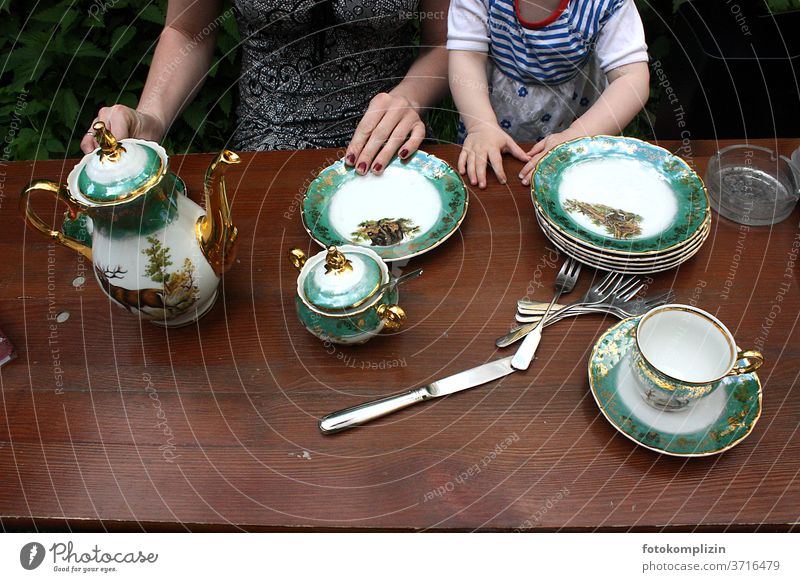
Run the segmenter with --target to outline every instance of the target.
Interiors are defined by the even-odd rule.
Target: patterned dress
[[[244,150],[302,149],[344,146],[348,143],[369,102],[377,93],[389,91],[403,79],[415,58],[413,42],[418,1],[412,0],[236,0],[236,9],[242,42],[242,70],[239,82],[240,101],[233,147]]]

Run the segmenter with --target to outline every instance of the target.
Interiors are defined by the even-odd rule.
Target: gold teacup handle
[[[36,191],[42,191],[50,193],[68,206],[71,219],[75,220],[82,210],[78,202],[70,193],[66,187],[49,180],[34,180],[21,192],[19,207],[25,218],[27,224],[53,241],[79,253],[91,261],[92,257],[92,251],[90,247],[75,239],[66,235],[60,231],[51,229],[35,212],[28,202],[32,193]]]
[[[743,351],[739,350],[737,356],[737,363],[730,372],[731,375],[739,375],[753,372],[761,367],[764,362],[764,356],[760,351],[754,350],[747,350]],[[742,360],[747,361],[747,364],[739,367],[738,362]]]
[[[400,330],[404,325],[407,319],[406,313],[400,306],[392,304],[381,304],[377,309],[377,314],[385,323],[384,329],[391,332]]]
[[[289,251],[288,255],[291,262],[293,266],[301,271],[307,259],[305,254],[300,248],[294,248]]]

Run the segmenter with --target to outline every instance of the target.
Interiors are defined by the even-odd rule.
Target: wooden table
[[[33,177],[63,178],[75,161],[17,162],[3,167],[0,243],[5,260],[0,267],[0,326],[17,346],[20,358],[1,368],[2,412],[0,419],[0,521],[5,529],[167,530],[244,529],[578,530],[729,529],[783,530],[796,528],[800,510],[798,357],[798,267],[791,268],[800,235],[797,213],[776,227],[746,229],[714,216],[712,236],[697,257],[680,268],[653,277],[650,290],[675,289],[679,299],[718,314],[745,347],[760,341],[768,361],[759,373],[765,386],[763,415],[750,437],[734,449],[712,458],[682,459],[654,454],[619,435],[600,413],[587,387],[587,357],[598,335],[614,322],[599,316],[577,318],[549,330],[531,369],[487,386],[413,408],[358,430],[323,437],[316,420],[330,411],[415,386],[501,356],[492,341],[510,328],[518,297],[550,298],[555,255],[535,223],[527,190],[515,182],[503,188],[492,178],[486,191],[472,191],[468,215],[459,232],[437,250],[401,266],[402,270],[423,266],[425,275],[402,289],[401,298],[411,324],[400,335],[378,338],[361,347],[325,346],[300,327],[292,303],[296,275],[285,254],[294,245],[317,251],[301,225],[299,204],[309,180],[341,153],[322,150],[247,154],[228,180],[242,241],[236,266],[224,280],[224,296],[199,325],[169,331],[147,324],[111,305],[95,284],[88,262],[26,229],[16,207],[18,191]],[[173,166],[196,198],[210,154],[173,157]],[[702,173],[718,142],[692,142],[681,152]],[[429,147],[430,151],[454,164],[457,147]],[[764,143],[789,154],[798,140]],[[515,175],[520,164],[507,160],[507,168]]]

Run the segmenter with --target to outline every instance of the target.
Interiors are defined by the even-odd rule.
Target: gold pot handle
[[[30,195],[36,191],[48,192],[67,205],[69,209],[71,219],[75,220],[81,209],[77,201],[69,192],[66,187],[49,180],[34,180],[21,192],[19,206],[20,210],[23,214],[27,224],[53,241],[79,253],[91,261],[92,257],[92,251],[90,247],[75,239],[64,234],[58,230],[52,230],[34,211],[29,202]]]
[[[406,313],[400,306],[392,304],[381,304],[377,309],[377,315],[385,322],[384,329],[391,332],[400,330],[404,325],[407,319]]]
[[[764,356],[760,351],[754,350],[747,350],[743,351],[739,350],[737,356],[737,364],[735,364],[729,375],[738,375],[753,372],[761,367],[764,362]],[[743,360],[747,363],[741,367],[738,362]]]
[[[289,258],[293,266],[301,271],[307,259],[305,253],[301,249],[297,248],[292,248],[288,253]]]

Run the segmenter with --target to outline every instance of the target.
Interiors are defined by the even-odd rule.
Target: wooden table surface
[[[341,151],[248,153],[228,177],[234,217],[241,234],[240,256],[224,282],[224,296],[198,325],[169,331],[142,322],[109,303],[95,283],[88,262],[26,229],[16,207],[18,191],[33,177],[64,178],[75,160],[8,163],[0,182],[0,325],[17,347],[19,358],[0,369],[0,521],[4,529],[206,530],[211,529],[516,529],[568,530],[737,529],[786,530],[796,527],[800,510],[800,461],[797,322],[800,305],[795,259],[800,238],[797,213],[775,227],[745,229],[714,215],[712,235],[697,257],[680,268],[653,277],[650,291],[674,288],[679,299],[718,314],[744,347],[763,342],[764,410],[752,434],[736,448],[712,458],[684,459],[660,455],[638,446],[616,432],[599,411],[588,389],[586,361],[597,336],[614,322],[596,315],[578,318],[549,329],[531,369],[486,386],[412,408],[360,429],[325,437],[317,430],[317,418],[340,408],[418,385],[501,356],[492,341],[511,327],[517,299],[524,295],[549,300],[556,265],[553,251],[536,224],[527,191],[517,183],[472,191],[468,215],[459,232],[439,248],[400,267],[403,271],[423,266],[425,275],[402,288],[401,301],[411,323],[405,331],[356,347],[326,346],[302,329],[292,304],[296,273],[284,256],[295,245],[317,252],[302,226],[298,207],[308,182]],[[196,199],[210,154],[173,157],[173,166]],[[702,173],[718,142],[690,142],[681,153]],[[454,164],[458,148],[433,145],[427,149]],[[800,139],[762,143],[789,154]],[[509,159],[506,167],[515,175],[521,165]]]

